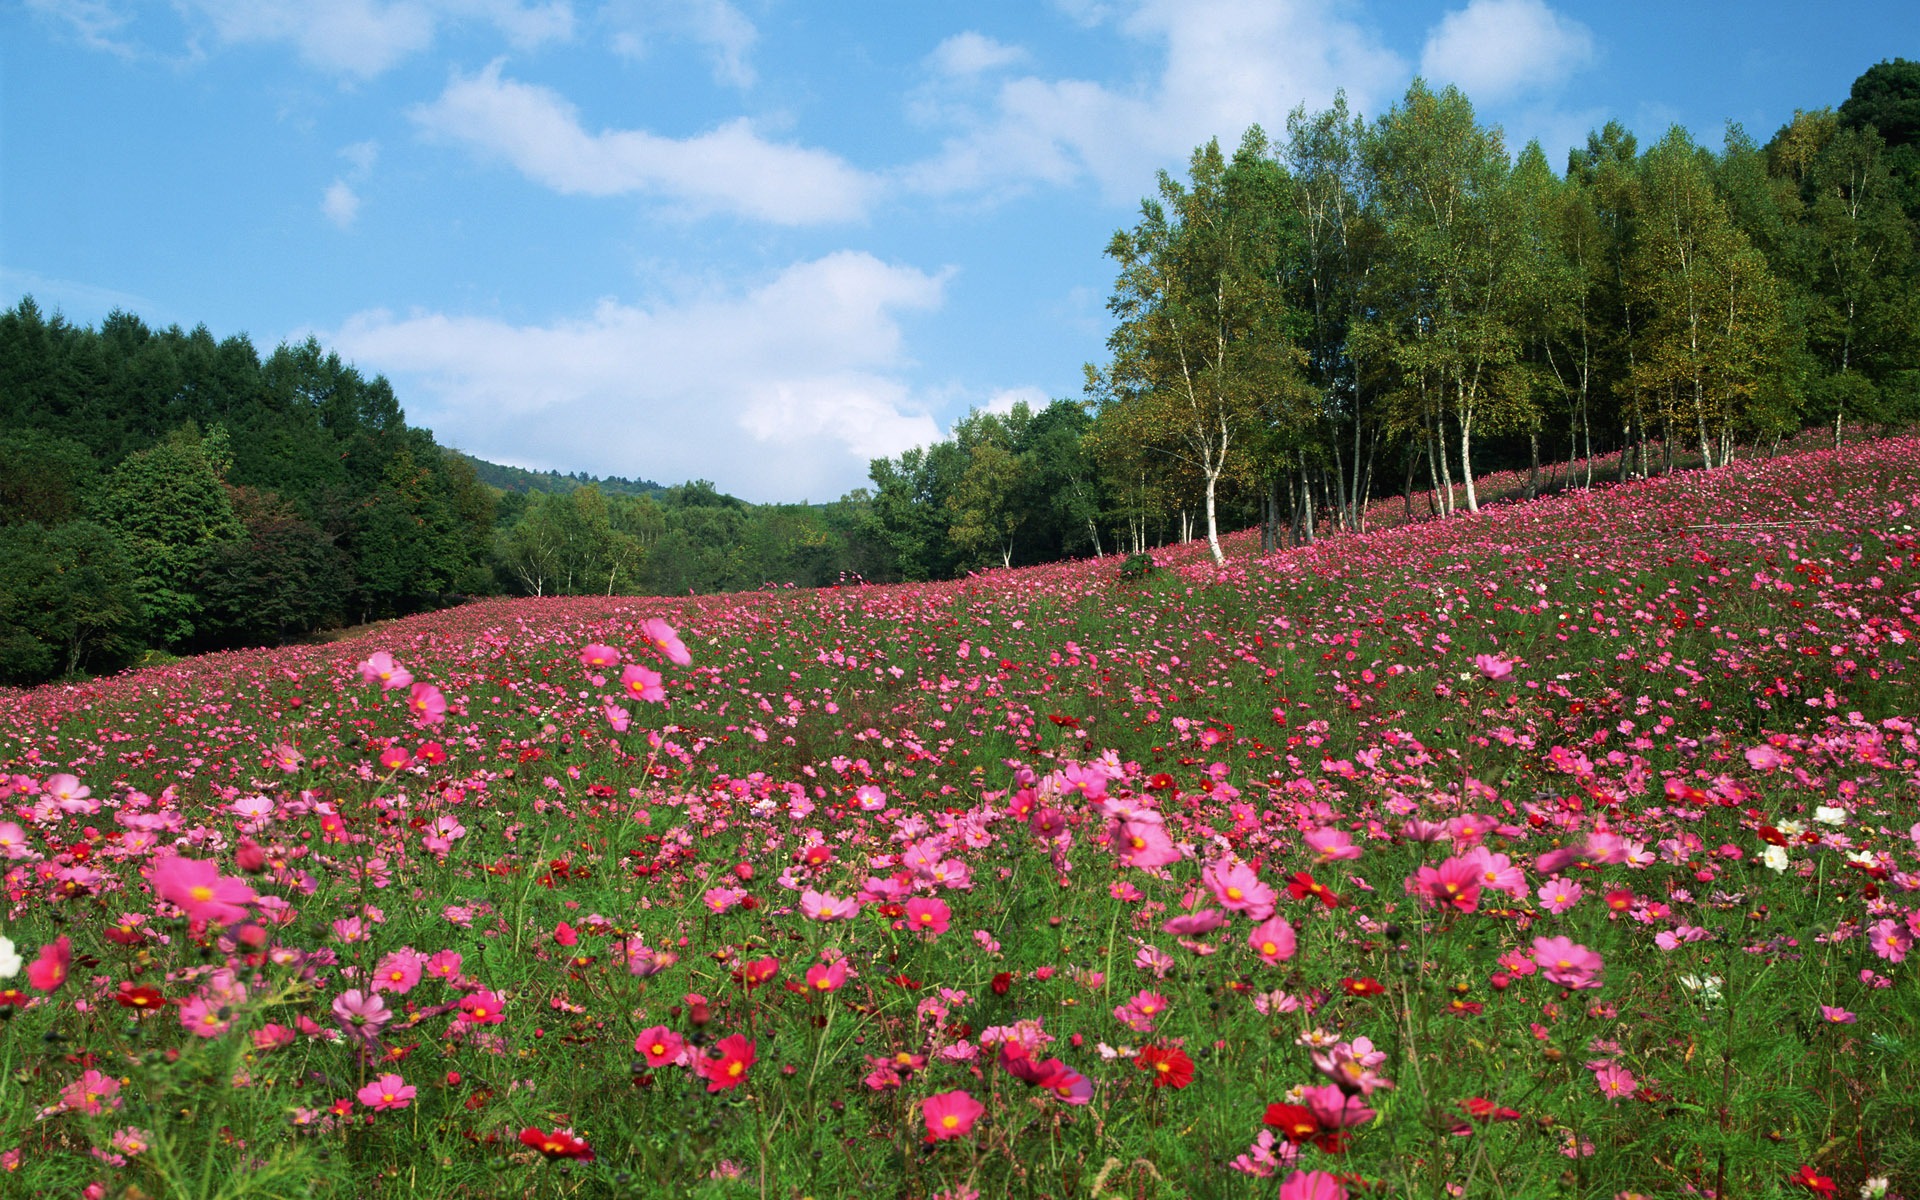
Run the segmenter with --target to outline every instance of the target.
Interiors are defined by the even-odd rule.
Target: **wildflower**
[[[13,978],[21,969],[25,962],[17,951],[15,944],[8,938],[0,935],[0,979]]]
[[[368,1041],[377,1036],[394,1015],[378,992],[349,989],[335,998],[330,1007],[342,1032]]]
[[[64,1089],[61,1095],[61,1104],[66,1110],[96,1116],[106,1110],[119,1108],[121,1103],[117,1095],[121,1087],[120,1081],[89,1067],[79,1078]]]
[[[368,659],[359,664],[357,669],[363,682],[379,682],[384,692],[410,686],[413,681],[412,674],[394,660],[390,654],[384,650],[374,652]]]
[[[582,665],[590,669],[596,669],[610,667],[619,663],[621,655],[617,649],[602,644],[594,643],[581,648],[577,655]]]
[[[1547,981],[1572,989],[1598,988],[1602,986],[1598,977],[1603,966],[1601,956],[1584,946],[1564,937],[1538,937],[1533,942],[1534,957]]]
[[[492,1025],[504,1022],[504,1002],[500,996],[489,990],[482,989],[462,997],[458,1003],[459,1015],[456,1020],[471,1025]]]
[[[1331,861],[1356,859],[1361,856],[1362,850],[1353,843],[1351,836],[1344,831],[1328,828],[1307,831],[1301,840],[1318,855],[1318,861],[1324,864]]]
[[[1296,900],[1303,899],[1310,895],[1320,900],[1326,908],[1338,908],[1341,902],[1338,897],[1306,872],[1295,872],[1288,885],[1289,895]]]
[[[431,726],[443,723],[447,706],[445,699],[439,688],[431,684],[416,683],[410,688],[407,705],[417,726]]]
[[[744,1082],[748,1070],[756,1061],[754,1042],[741,1035],[735,1034],[720,1040],[716,1047],[719,1052],[716,1057],[699,1059],[696,1068],[699,1074],[708,1081],[708,1092],[715,1093],[733,1088]]]
[[[1413,879],[1407,881],[1407,892],[1419,897],[1433,908],[1451,908],[1464,913],[1475,912],[1481,887],[1479,865],[1472,860],[1453,855],[1436,867],[1421,866]]]
[[[963,1089],[929,1096],[922,1103],[922,1113],[927,1131],[925,1141],[934,1142],[964,1136],[969,1133],[974,1123],[985,1111],[985,1107]]]
[[[683,641],[674,629],[662,620],[651,618],[642,621],[639,631],[641,640],[678,666],[685,667],[691,665],[691,656]]]
[[[404,995],[420,982],[426,957],[407,947],[390,953],[383,957],[373,971],[371,986],[374,992],[391,992]]]
[[[637,664],[631,664],[623,670],[620,680],[622,688],[633,699],[649,702],[663,702],[666,698],[661,675]]]
[[[679,1063],[682,1059],[685,1051],[685,1042],[680,1036],[664,1026],[658,1025],[641,1032],[635,1040],[634,1048],[645,1060],[649,1067],[657,1067]]]
[[[847,977],[847,967],[844,959],[836,959],[830,963],[816,964],[808,968],[805,974],[806,984],[810,990],[821,992],[831,992],[843,986]]]
[[[1263,961],[1270,965],[1275,965],[1292,957],[1297,947],[1297,936],[1292,926],[1283,917],[1273,916],[1253,928],[1249,935],[1248,944]]]
[[[357,1091],[356,1096],[362,1104],[375,1111],[397,1110],[408,1107],[417,1093],[415,1086],[406,1084],[403,1078],[397,1074],[387,1073]]]
[[[1639,1086],[1635,1077],[1628,1071],[1611,1062],[1606,1062],[1597,1066],[1594,1070],[1595,1081],[1601,1092],[1610,1100],[1616,1100],[1632,1096]]]
[[[800,896],[800,912],[809,919],[819,921],[837,921],[850,920],[859,913],[860,903],[852,898],[842,899],[811,889],[805,889]]]
[[[157,860],[152,867],[152,884],[157,895],[185,910],[189,919],[224,926],[239,922],[249,916],[246,906],[256,900],[255,892],[240,879],[221,877],[216,862],[191,860],[175,855],[169,855]]]
[[[909,928],[935,936],[945,932],[949,928],[950,908],[946,903],[936,898],[914,898],[905,903],[905,920]]]
[[[1585,892],[1579,883],[1555,878],[1541,885],[1536,894],[1547,911],[1555,915],[1563,914],[1576,904]]]
[[[1277,896],[1273,889],[1260,881],[1252,868],[1240,862],[1221,861],[1210,865],[1203,870],[1201,878],[1221,906],[1231,911],[1243,913],[1255,921],[1264,920],[1272,914]]]
[[[1485,679],[1495,682],[1503,681],[1511,676],[1515,665],[1514,661],[1495,655],[1481,654],[1474,658],[1474,665]]]
[[[1310,1056],[1316,1069],[1344,1092],[1368,1097],[1376,1090],[1391,1090],[1395,1085],[1372,1069],[1375,1064],[1366,1059],[1383,1060],[1384,1056],[1356,1052],[1355,1045],[1338,1044],[1328,1049],[1311,1051]]]
[[[1789,1177],[1787,1182],[1826,1197],[1834,1197],[1838,1191],[1832,1178],[1820,1174],[1809,1165],[1803,1164],[1796,1173]]]
[[[1857,1015],[1843,1008],[1821,1004],[1819,1008],[1822,1020],[1838,1024],[1852,1024],[1857,1022]]]
[[[29,985],[33,989],[50,993],[59,989],[67,980],[72,959],[71,938],[63,934],[51,943],[43,945],[37,958],[27,966],[27,977]]]
[[[1369,976],[1360,978],[1342,977],[1341,986],[1348,994],[1360,997],[1364,997],[1384,993],[1386,989],[1379,981]]]
[[[1142,1048],[1133,1060],[1137,1068],[1153,1072],[1152,1079],[1154,1088],[1169,1087],[1179,1090],[1191,1083],[1194,1073],[1194,1064],[1184,1051],[1178,1047],[1147,1046]]]
[[[534,1127],[529,1127],[520,1132],[519,1139],[522,1144],[538,1151],[548,1160],[563,1158],[586,1162],[594,1161],[595,1155],[587,1142],[564,1129],[556,1129],[549,1133]]]
[[[1336,1175],[1320,1171],[1295,1171],[1282,1182],[1278,1195],[1279,1200],[1345,1200],[1349,1193]]]
[[[1179,853],[1163,826],[1156,821],[1130,820],[1122,823],[1114,844],[1119,851],[1122,865],[1144,868],[1160,867],[1179,861]]]

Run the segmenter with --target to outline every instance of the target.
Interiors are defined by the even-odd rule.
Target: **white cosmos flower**
[[[14,943],[8,937],[0,936],[0,979],[9,979],[16,975],[23,966],[23,960],[17,951]]]
[[[1789,857],[1786,847],[1769,845],[1761,852],[1760,859],[1763,865],[1777,872],[1783,872],[1789,864]]]

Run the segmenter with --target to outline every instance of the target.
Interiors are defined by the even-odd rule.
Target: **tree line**
[[[1184,180],[1163,172],[1136,225],[1114,235],[1106,251],[1117,267],[1108,361],[1089,365],[1084,399],[1011,419],[975,412],[946,442],[872,464],[874,519],[906,578],[1067,553],[1131,550],[1203,528],[1219,558],[1219,526],[1260,523],[1265,545],[1312,539],[1317,523],[1361,529],[1368,500],[1423,489],[1439,511],[1477,510],[1476,474],[1521,467],[1536,490],[1543,456],[1578,464],[1584,485],[1606,455],[1619,479],[1694,462],[1711,469],[1808,427],[1899,426],[1920,418],[1920,63],[1892,59],[1863,73],[1840,108],[1800,111],[1763,146],[1732,124],[1716,153],[1676,126],[1647,148],[1616,121],[1593,133],[1557,176],[1537,142],[1512,154],[1459,90],[1414,83],[1399,103],[1371,122],[1345,106],[1291,113],[1280,142],[1253,127],[1230,156],[1214,141],[1194,151]],[[1040,446],[1037,429],[1079,428],[1077,447]]]

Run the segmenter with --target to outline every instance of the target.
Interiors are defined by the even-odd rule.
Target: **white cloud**
[[[1337,0],[1135,0],[1117,26],[1126,37],[1164,47],[1164,66],[1156,80],[1125,89],[1094,81],[1024,76],[1002,82],[987,105],[957,119],[962,129],[947,140],[940,153],[904,172],[909,185],[932,194],[1004,194],[1032,183],[1065,185],[1090,177],[1115,201],[1124,202],[1150,191],[1155,170],[1183,162],[1194,147],[1215,136],[1230,146],[1254,122],[1278,133],[1294,106],[1323,107],[1344,87],[1354,107],[1367,112],[1406,76],[1406,65],[1369,31],[1342,15]],[[1113,18],[1109,8],[1080,6],[1072,12],[1091,24]]]
[[[1022,48],[1002,43],[976,32],[968,31],[950,37],[939,44],[928,58],[928,62],[937,73],[950,77],[969,77],[1024,61],[1028,56]]]
[[[1594,37],[1585,25],[1556,12],[1541,0],[1471,0],[1465,8],[1448,13],[1429,33],[1421,58],[1421,73],[1436,84],[1454,83],[1478,104],[1499,101],[1523,92],[1548,88],[1595,59]]]
[[[335,225],[343,230],[350,228],[356,220],[361,204],[360,197],[344,179],[336,179],[326,190],[323,196],[321,207],[323,214]]]
[[[779,224],[794,225],[859,219],[864,215],[875,186],[870,178],[829,152],[765,140],[746,119],[737,119],[690,138],[676,139],[637,130],[585,131],[576,108],[551,89],[502,78],[499,60],[474,77],[455,76],[439,99],[412,112],[415,121],[426,133],[469,146],[486,156],[505,160],[527,177],[563,193],[605,196],[639,193],[663,198],[699,212],[722,211]]]
[[[715,82],[743,88],[752,86],[757,77],[749,55],[759,36],[755,25],[734,5],[726,0],[614,0],[601,11],[601,19],[614,27],[613,48],[623,56],[638,59],[647,55],[650,42],[658,35],[686,38],[706,48]]]
[[[228,43],[290,42],[306,62],[327,71],[370,78],[429,48],[443,25],[463,23],[489,24],[517,49],[571,37],[574,16],[567,0],[342,0],[181,0],[182,7],[203,17],[219,40]]]
[[[393,377],[413,419],[470,453],[526,465],[676,481],[700,476],[752,501],[829,499],[864,483],[868,460],[936,440],[941,432],[905,377],[911,365],[898,315],[940,307],[947,277],[845,251],[794,264],[752,290],[647,306],[602,301],[588,317],[525,326],[493,318],[424,313],[401,317],[379,311],[358,314],[325,338],[365,369]]]
[[[80,43],[92,49],[105,51],[124,58],[141,57],[140,47],[126,35],[135,15],[113,0],[26,0],[26,8],[44,18],[66,24]]]
[[[1004,416],[1011,413],[1016,404],[1025,402],[1035,414],[1048,407],[1052,399],[1045,390],[1033,385],[995,390],[989,397],[987,403],[981,406],[982,410]]]

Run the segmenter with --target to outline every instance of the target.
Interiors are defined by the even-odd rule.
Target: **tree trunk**
[[[1207,474],[1205,490],[1205,511],[1208,543],[1211,556],[1216,566],[1225,565],[1225,557],[1218,537],[1216,510],[1216,488],[1219,471]]]

